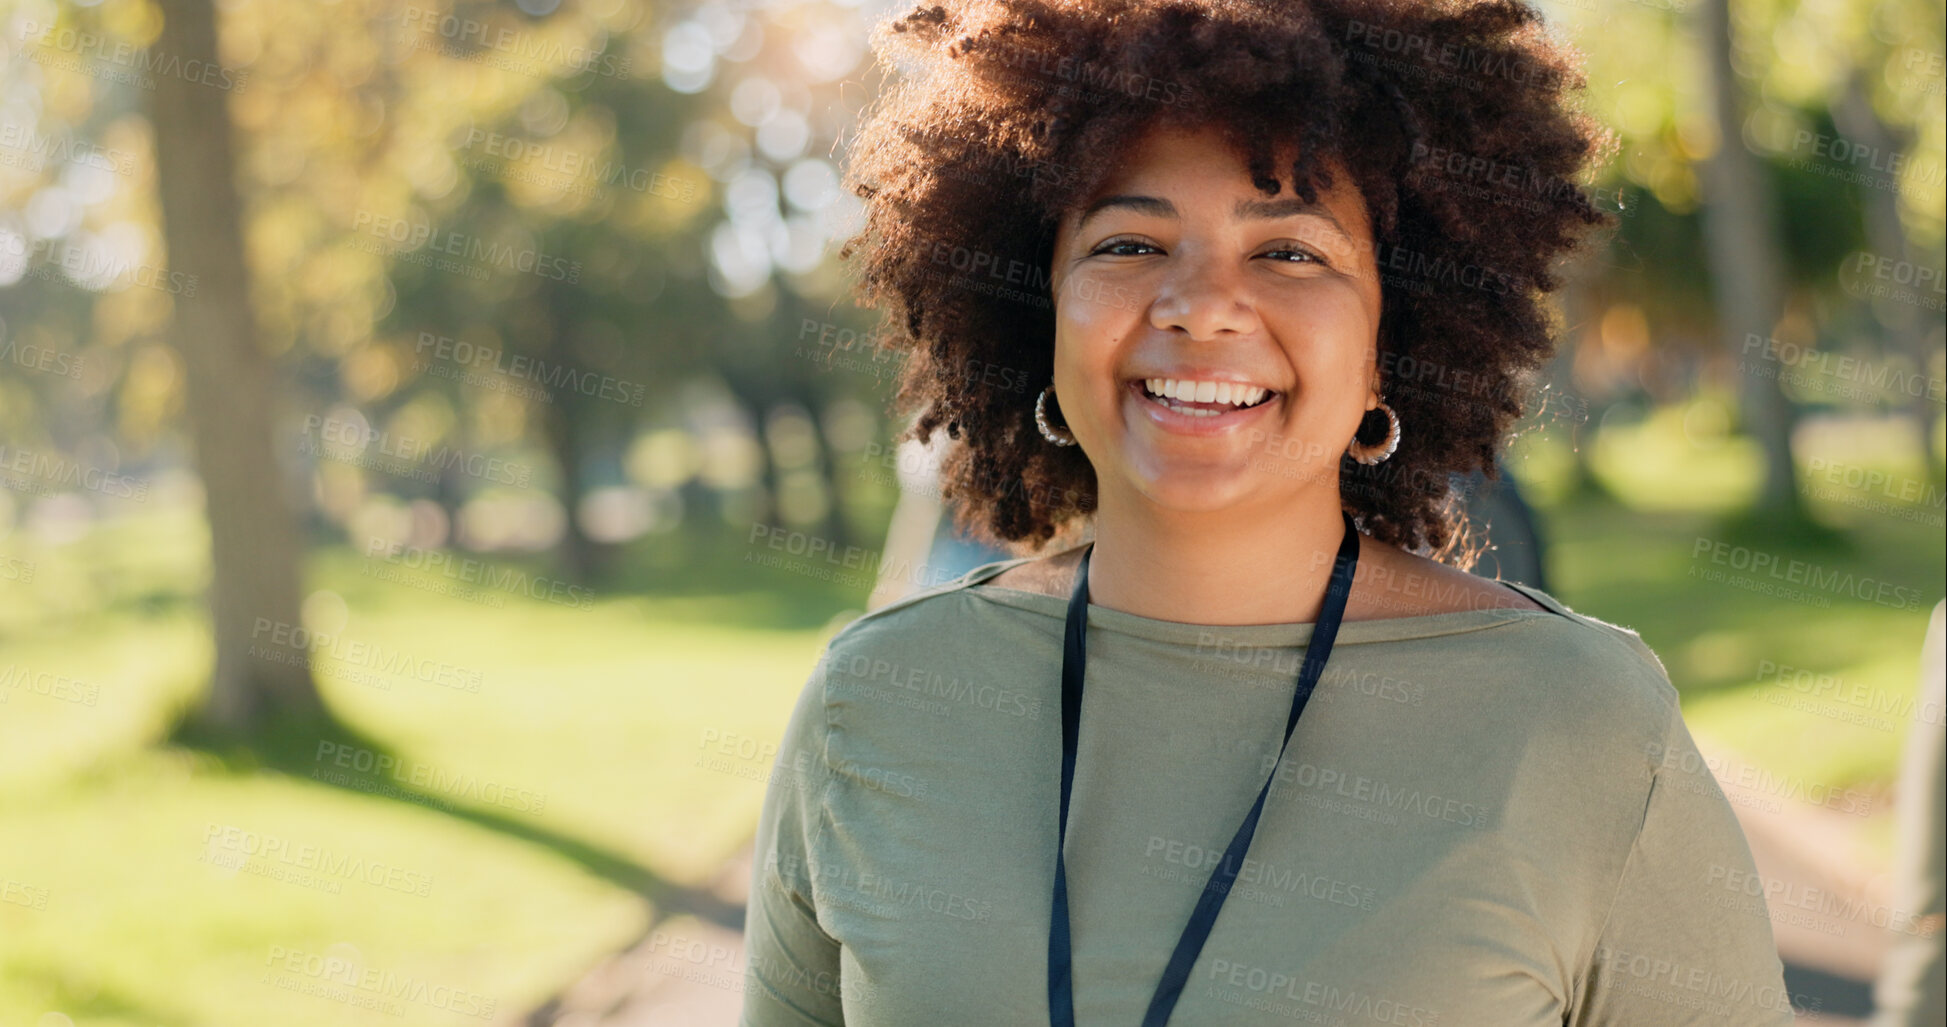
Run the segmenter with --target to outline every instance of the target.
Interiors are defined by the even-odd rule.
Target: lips
[[[1270,391],[1254,404],[1242,407],[1229,403],[1186,401],[1162,398],[1149,393],[1142,378],[1126,383],[1126,393],[1136,405],[1136,410],[1157,427],[1174,434],[1204,436],[1220,434],[1235,430],[1242,425],[1268,415],[1283,399],[1283,392]]]
[[[1160,377],[1141,379],[1146,395],[1174,408],[1204,410],[1248,409],[1271,399],[1276,391],[1263,386],[1220,380],[1182,380]]]

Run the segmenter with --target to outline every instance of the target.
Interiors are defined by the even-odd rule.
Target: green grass
[[[432,811],[278,777],[237,776],[203,765],[179,751],[133,755],[108,774],[11,801],[0,819],[0,851],[7,852],[7,875],[45,889],[44,909],[0,906],[0,930],[5,932],[0,1022],[30,1022],[43,1010],[61,1010],[80,1024],[326,1024],[386,1021],[322,997],[295,994],[262,981],[277,954],[358,951],[368,966],[521,1005],[547,993],[601,951],[627,941],[643,925],[644,907],[621,890],[566,866],[544,849],[485,832]],[[404,1023],[460,1022],[454,1014],[408,1001]],[[234,857],[273,843],[281,848],[235,868]],[[357,873],[332,873],[327,860],[359,861]],[[257,871],[310,872],[310,877],[275,877]]]
[[[54,1010],[83,1025],[459,1024],[479,1019],[409,1000],[393,1015],[278,986],[275,954],[328,957],[523,1009],[557,991],[603,955],[636,938],[656,911],[644,889],[700,885],[747,839],[761,802],[768,754],[825,638],[865,597],[740,561],[750,547],[738,533],[649,539],[622,554],[622,579],[636,584],[579,610],[507,594],[499,607],[366,576],[361,557],[341,547],[315,552],[307,570],[307,619],[367,648],[317,662],[321,688],[341,726],[276,734],[249,750],[218,741],[187,745],[171,732],[206,680],[211,658],[200,594],[206,578],[204,529],[188,513],[164,511],[95,524],[84,536],[56,547],[0,536],[0,557],[32,562],[33,581],[0,586],[0,682],[0,789],[0,1025],[34,1022]],[[1832,675],[1882,696],[1912,697],[1926,607],[1900,610],[1835,594],[1823,608],[1694,578],[1698,540],[1729,539],[1780,559],[1853,570],[1938,597],[1947,547],[1937,526],[1868,511],[1855,495],[1827,489],[1811,510],[1832,532],[1795,541],[1740,536],[1734,516],[1757,487],[1751,452],[1708,409],[1672,408],[1600,432],[1588,460],[1598,481],[1626,504],[1562,487],[1573,457],[1556,440],[1531,435],[1510,462],[1544,508],[1555,594],[1580,611],[1637,629],[1666,663],[1693,729],[1780,775],[1882,793],[1896,772],[1902,735],[1778,706],[1766,662]],[[389,757],[421,778],[419,802],[381,795],[385,777],[337,768],[328,745],[343,743]],[[1849,438],[1838,429],[1810,434],[1809,461],[1826,452],[1882,452],[1887,473],[1926,477],[1928,456]],[[400,655],[477,691],[386,671]],[[251,838],[281,846],[238,867],[226,865]],[[344,871],[353,860],[393,873],[373,881]],[[488,801],[489,785],[521,798],[518,809]],[[312,777],[312,771],[347,773],[348,788]]]
[[[21,685],[0,706],[0,934],[0,1024],[30,1023],[55,1010],[84,1025],[279,1025],[481,1022],[425,1002],[404,1002],[395,1016],[266,982],[275,953],[347,955],[372,969],[488,997],[515,1011],[539,1002],[645,928],[652,908],[629,885],[636,868],[676,887],[703,884],[746,839],[762,799],[765,760],[731,760],[730,772],[701,765],[705,741],[774,740],[838,610],[824,593],[781,597],[816,627],[721,627],[710,618],[714,602],[617,595],[580,610],[511,596],[498,608],[362,576],[355,553],[327,549],[312,560],[307,607],[335,623],[339,637],[370,647],[316,663],[322,693],[354,735],[448,785],[433,790],[468,816],[377,794],[386,778],[318,759],[318,736],[273,741],[261,758],[164,744],[173,723],[209,670],[194,521],[167,516],[102,524],[91,536],[60,548],[27,550],[17,537],[0,542],[31,558],[51,600],[0,606],[0,676],[11,665],[97,688],[93,705]],[[419,668],[444,666],[447,681],[478,680],[477,692],[391,672],[370,653],[405,654]],[[512,809],[485,800],[487,784],[513,790]],[[345,870],[352,866],[393,868],[375,884]],[[346,774],[352,788],[310,778],[310,769]],[[252,855],[253,838],[278,841],[279,851]]]

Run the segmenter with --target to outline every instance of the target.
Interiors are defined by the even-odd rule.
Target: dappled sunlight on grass
[[[405,678],[379,678],[393,686],[385,689],[350,681],[329,664],[321,675],[333,706],[344,718],[394,746],[402,755],[453,775],[473,774],[547,797],[541,815],[553,827],[630,853],[679,880],[701,879],[745,839],[762,795],[761,783],[696,767],[705,738],[776,738],[819,652],[814,633],[768,633],[661,623],[646,615],[643,602],[624,599],[583,610],[534,604],[497,610],[431,595],[383,614],[354,616],[344,629],[383,651],[404,651],[478,675],[478,692]]]
[[[28,791],[84,770],[100,759],[165,738],[178,710],[199,694],[210,663],[211,649],[206,618],[173,610],[146,620],[127,613],[98,616],[65,631],[45,629],[0,643],[0,791]]]
[[[90,1024],[311,1024],[480,1022],[420,1000],[399,1001],[400,1015],[379,1015],[325,998],[294,993],[266,980],[280,953],[355,953],[372,969],[481,996],[518,1009],[540,999],[599,955],[634,936],[644,925],[644,907],[625,891],[565,868],[547,852],[420,808],[275,775],[232,777],[178,751],[132,754],[111,777],[8,797],[0,833],[9,878],[45,892],[44,909],[0,903],[0,930],[8,933],[0,1022],[29,1021],[43,1009],[95,1012],[101,995],[141,996],[140,1016],[87,1016]]]
[[[24,564],[26,575],[15,579],[32,589],[0,589],[0,639],[10,639],[33,630],[83,628],[91,618],[122,612],[147,619],[174,607],[201,613],[203,590],[207,582],[208,531],[196,509],[162,506],[142,514],[94,521],[82,538],[53,546],[19,531],[0,535],[0,556]]]
[[[92,536],[38,555],[36,573],[64,583],[61,631],[46,631],[45,610],[0,607],[0,663],[100,687],[92,706],[17,686],[0,706],[0,876],[31,903],[0,902],[0,928],[11,940],[0,974],[0,1024],[59,1008],[93,1025],[210,1025],[480,1022],[420,1001],[383,1014],[278,986],[273,952],[346,955],[376,970],[493,999],[515,1011],[540,1001],[647,926],[643,896],[583,864],[589,858],[627,860],[678,886],[707,880],[747,839],[761,803],[770,750],[822,647],[824,628],[770,629],[711,625],[708,609],[737,599],[602,597],[585,609],[506,595],[498,608],[361,575],[358,555],[329,549],[313,556],[305,614],[327,638],[255,640],[311,661],[328,705],[362,739],[266,739],[268,768],[160,743],[180,707],[199,699],[211,664],[197,576],[171,563],[197,547],[194,519],[164,516],[147,523],[104,522]],[[824,595],[771,594],[800,621],[827,626],[843,608]],[[346,873],[356,860],[374,868],[377,885]],[[118,583],[144,592],[138,604],[115,592]],[[727,744],[732,758],[705,760],[705,752]]]
[[[1589,465],[1609,491],[1632,509],[1725,512],[1749,503],[1756,494],[1760,475],[1759,451],[1755,443],[1745,437],[1730,435],[1730,411],[1719,401],[1706,397],[1684,404],[1655,409],[1633,424],[1615,416],[1596,434],[1589,453]]]

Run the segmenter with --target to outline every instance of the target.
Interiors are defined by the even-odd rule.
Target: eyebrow
[[[1309,203],[1296,195],[1268,200],[1240,200],[1233,208],[1233,217],[1242,220],[1268,220],[1303,215],[1319,217],[1349,239],[1349,234],[1330,210],[1319,204]],[[1180,215],[1171,202],[1163,198],[1140,195],[1117,194],[1101,198],[1086,206],[1077,224],[1078,231],[1095,215],[1109,209],[1128,209],[1144,215],[1175,219]]]

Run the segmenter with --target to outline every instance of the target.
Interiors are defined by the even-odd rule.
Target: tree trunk
[[[1748,337],[1768,338],[1780,314],[1783,294],[1779,256],[1782,244],[1774,230],[1771,189],[1760,159],[1744,143],[1742,90],[1732,63],[1733,37],[1728,0],[1708,0],[1702,5],[1704,57],[1719,141],[1716,153],[1705,163],[1703,222],[1709,267],[1721,336],[1733,355],[1745,361],[1764,349],[1747,349]],[[1789,443],[1794,410],[1778,386],[1777,377],[1747,372],[1741,378],[1740,402],[1745,429],[1760,445],[1764,461],[1763,478],[1754,513],[1766,520],[1797,521],[1803,518]]]
[[[607,587],[612,583],[616,548],[589,537],[580,520],[580,504],[590,488],[582,463],[596,441],[608,434],[600,429],[607,418],[591,404],[602,401],[562,389],[542,411],[544,434],[561,476],[561,501],[566,517],[557,553],[562,575],[574,583],[592,587]],[[578,320],[578,301],[567,285],[551,281],[542,285],[542,312],[546,319],[546,358],[560,365],[582,366],[573,342]]]
[[[152,95],[156,165],[174,305],[169,337],[184,361],[188,414],[211,535],[212,580],[209,597],[214,629],[215,662],[210,694],[197,716],[211,726],[247,731],[283,713],[310,716],[323,710],[307,665],[308,651],[270,643],[276,625],[300,625],[301,542],[295,515],[275,453],[273,404],[282,382],[272,361],[258,344],[242,243],[226,92],[214,85],[182,75],[157,74]],[[217,64],[215,11],[211,0],[160,0],[165,20],[155,46],[190,68]],[[252,654],[253,644],[283,660]]]
[[[561,501],[566,517],[557,555],[562,575],[573,582],[591,587],[606,582],[611,548],[588,536],[580,521],[580,505],[588,487],[581,465],[589,445],[586,415],[575,407],[584,397],[557,394],[555,402],[547,405],[543,411],[544,434],[561,476]]]
[[[1872,106],[1863,77],[1865,69],[1853,69],[1841,99],[1831,110],[1837,127],[1852,143],[1862,144],[1883,155],[1908,152],[1910,142],[1884,122]],[[1865,231],[1869,247],[1881,258],[1904,260],[1924,266],[1926,256],[1910,241],[1900,217],[1896,191],[1871,186],[1861,189]],[[1886,353],[1901,353],[1913,360],[1917,375],[1925,377],[1940,328],[1940,319],[1915,305],[1897,308],[1900,321],[1887,326],[1876,314],[1874,320],[1883,327]],[[1887,393],[1888,404],[1903,409],[1911,419],[1920,452],[1927,453],[1931,447],[1931,422],[1935,403],[1929,389],[1921,386]],[[1931,471],[1935,463],[1928,458],[1922,462]]]

